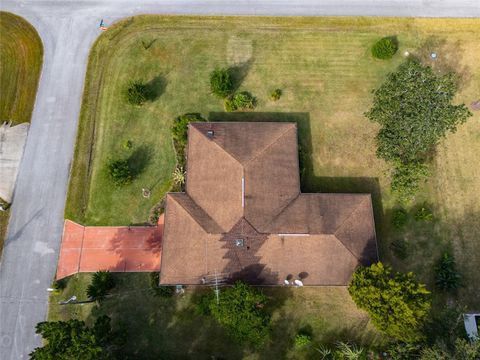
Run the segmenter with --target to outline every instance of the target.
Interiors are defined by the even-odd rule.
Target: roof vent
[[[207,136],[210,138],[212,138],[214,135],[214,131],[212,130],[208,130],[207,132]]]
[[[243,247],[244,245],[244,239],[236,239],[235,241],[235,245],[238,247]]]

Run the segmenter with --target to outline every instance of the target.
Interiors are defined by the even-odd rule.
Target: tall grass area
[[[480,306],[476,273],[480,263],[480,178],[478,171],[480,148],[480,111],[440,143],[432,165],[432,175],[413,203],[407,205],[408,221],[402,230],[392,226],[392,211],[401,205],[391,191],[387,165],[376,157],[375,136],[379,128],[364,117],[372,102],[372,91],[402,62],[406,51],[428,63],[441,72],[453,68],[460,76],[461,86],[456,101],[469,105],[480,97],[480,24],[479,20],[378,18],[289,18],[140,16],[122,20],[99,37],[91,52],[65,217],[89,225],[124,225],[146,222],[150,208],[169,190],[175,160],[169,129],[174,118],[182,113],[197,112],[212,121],[297,121],[305,171],[302,177],[302,190],[306,192],[367,192],[373,195],[380,259],[401,271],[412,271],[433,290],[433,265],[447,248],[452,250],[463,278],[463,287],[451,299],[474,311]],[[214,324],[193,315],[189,302],[190,293],[175,301],[138,296],[135,289],[145,287],[144,275],[124,274],[118,291],[131,289],[133,293],[110,298],[100,309],[73,314],[52,304],[50,310],[51,319],[74,317],[88,318],[104,312],[112,315],[117,322],[126,321],[133,330],[129,352],[152,351],[152,355],[161,354],[161,347],[168,354],[223,354],[227,343],[233,357],[251,356],[228,342]],[[317,342],[345,338],[375,343],[366,318],[352,304],[345,289],[329,288],[311,288],[285,295],[282,289],[265,290],[284,304],[274,310],[278,321],[273,342],[264,350],[273,354],[289,351],[289,337],[297,326],[312,326]],[[234,67],[239,91],[247,90],[257,97],[257,109],[248,112],[224,113],[222,102],[209,93],[209,72],[218,67]],[[105,171],[109,159],[129,157],[135,154],[143,170],[133,183],[124,187],[113,187]],[[127,105],[121,94],[128,81],[138,79],[154,85],[158,93],[156,99],[139,107]],[[393,59],[386,61],[372,59],[370,48],[377,39],[397,35],[400,47]],[[433,221],[415,221],[414,212],[425,204],[434,212]],[[277,102],[269,99],[272,89],[282,89],[282,96]],[[142,188],[152,189],[150,198],[142,198]],[[129,139],[134,147],[127,149],[122,144]],[[435,305],[444,297],[434,292]],[[429,57],[430,51],[437,51],[437,61]]]
[[[6,12],[0,12],[0,125],[9,120],[13,125],[25,122],[29,122],[32,114],[43,58],[43,45],[37,32],[29,23],[19,16]],[[3,243],[7,228],[10,211],[0,212],[0,255],[3,248]]]

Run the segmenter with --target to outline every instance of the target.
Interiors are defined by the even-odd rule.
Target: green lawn
[[[272,315],[272,337],[261,349],[255,351],[235,344],[215,322],[212,318],[197,314],[192,299],[202,291],[212,291],[189,288],[184,295],[170,298],[153,297],[149,290],[149,274],[116,274],[118,284],[110,297],[98,306],[93,303],[78,305],[59,305],[58,301],[66,300],[75,294],[79,300],[85,299],[85,289],[91,278],[89,274],[74,275],[69,279],[67,288],[60,294],[52,295],[49,316],[50,321],[71,318],[86,319],[87,323],[92,324],[95,317],[106,313],[112,318],[114,328],[126,326],[128,341],[122,353],[130,358],[153,359],[187,358],[205,359],[216,358],[239,359],[279,359],[286,358],[297,359],[312,358],[317,352],[311,347],[299,352],[294,350],[293,338],[300,329],[311,331],[315,344],[332,343],[338,340],[351,340],[359,343],[380,344],[382,339],[371,326],[367,314],[357,311],[345,288],[337,287],[291,289],[281,288],[264,288],[264,292],[269,298],[268,310]]]
[[[466,284],[453,299],[473,310],[480,306],[475,278],[480,262],[480,178],[478,171],[480,148],[480,112],[441,142],[436,155],[431,178],[421,190],[415,202],[406,208],[412,213],[425,201],[434,210],[435,220],[423,224],[412,219],[401,232],[391,226],[391,210],[399,205],[389,190],[388,165],[376,158],[374,137],[379,128],[362,116],[372,103],[371,90],[379,86],[387,74],[402,62],[405,50],[427,61],[440,71],[452,67],[462,76],[461,88],[457,101],[469,104],[480,96],[480,36],[480,20],[377,18],[238,18],[141,16],[126,19],[114,25],[98,39],[91,52],[66,212],[66,217],[90,225],[111,225],[146,222],[150,208],[168,191],[175,160],[168,128],[175,117],[185,112],[199,112],[212,121],[297,121],[299,128],[299,140],[306,154],[306,173],[302,182],[303,191],[320,192],[368,192],[373,194],[377,231],[381,260],[403,271],[413,271],[432,289],[434,263],[445,249],[452,248]],[[310,294],[285,313],[286,318],[317,301],[320,305],[332,301],[330,306],[314,306],[311,318],[328,318],[326,328],[332,327],[331,333],[341,333],[346,319],[358,317],[360,313],[350,306],[343,308],[348,298],[345,290],[316,288],[301,290]],[[238,89],[249,91],[257,97],[258,105],[254,112],[224,113],[221,101],[209,94],[208,75],[213,68],[235,66]],[[142,155],[144,172],[132,184],[123,188],[114,188],[107,178],[105,169],[108,158],[128,157],[132,153]],[[158,91],[157,99],[139,108],[125,105],[121,95],[127,81],[134,79],[149,81]],[[397,35],[400,45],[398,53],[389,61],[374,60],[369,53],[374,41],[386,35]],[[394,255],[392,243],[398,240],[406,241],[408,254],[403,260]],[[156,317],[155,306],[138,297],[139,307],[153,307],[143,315]],[[269,100],[270,90],[282,88],[282,97],[277,103]],[[144,199],[140,193],[144,186],[152,189],[151,199]],[[428,55],[434,49],[439,55],[438,61],[429,60]],[[124,150],[122,144],[130,139],[134,146],[132,150]],[[194,339],[191,346],[206,346],[200,339]],[[131,326],[140,328],[144,322],[136,323],[133,315]],[[355,328],[356,337],[362,337],[363,329]],[[112,301],[109,305],[114,309],[123,305]],[[342,308],[344,312],[338,319],[336,311]],[[444,298],[434,293],[436,301]]]
[[[40,37],[34,28],[22,18],[7,12],[0,12],[0,125],[5,121],[10,121],[14,124],[29,122],[31,117],[37,89],[43,57],[43,46]],[[9,211],[0,213],[0,255],[3,248],[3,242],[8,223]]]

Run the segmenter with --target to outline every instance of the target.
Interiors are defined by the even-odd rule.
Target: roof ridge
[[[243,167],[242,163],[229,152],[220,145],[215,141],[214,141],[209,138],[204,134],[197,128],[194,126],[191,127],[193,128],[207,140],[212,143],[213,143],[225,153],[227,154],[241,166]]]
[[[295,197],[279,211],[276,215],[272,217],[271,221],[264,225],[266,227],[270,226],[273,222],[291,206],[303,193],[301,192],[299,192],[296,197]]]
[[[346,222],[358,211],[360,207],[368,199],[363,199],[347,217],[342,222],[335,230],[332,235],[334,235],[334,237],[354,255],[356,259],[360,261],[359,257],[353,253],[337,235],[337,231],[338,233],[343,227]]]
[[[296,124],[294,123],[287,123],[292,126],[290,126],[271,142],[266,146],[257,154],[251,158],[246,161],[244,167],[246,167],[249,163],[253,161],[266,152],[267,150],[268,149],[275,144],[289,131],[293,129],[296,129]]]
[[[171,198],[188,214],[190,218],[196,222],[201,228],[204,231],[208,234],[212,234],[204,228],[204,227],[198,219],[182,204],[178,201],[174,195],[175,194],[181,194],[187,196],[194,204],[197,207],[207,215],[214,224],[215,225],[224,232],[224,230],[210,215],[191,198],[187,193],[183,192],[178,192],[180,193],[168,193],[167,195]]]

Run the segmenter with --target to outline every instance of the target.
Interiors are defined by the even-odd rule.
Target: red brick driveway
[[[161,252],[161,243],[163,228],[163,214],[157,226],[108,227],[84,226],[69,220],[65,221],[62,241],[59,259],[57,267],[56,280],[80,272],[94,272],[100,270],[108,270],[114,272],[148,272],[160,270]]]

